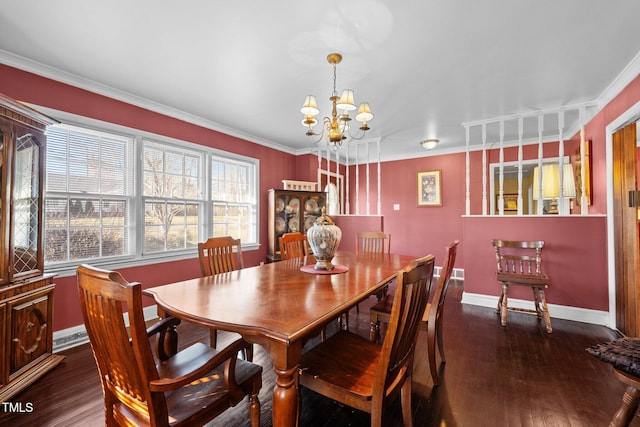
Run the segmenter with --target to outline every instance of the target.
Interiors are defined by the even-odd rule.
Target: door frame
[[[614,203],[613,172],[613,134],[618,130],[629,124],[636,122],[640,117],[640,102],[638,102],[611,122],[605,127],[606,171],[606,183],[607,231],[608,277],[609,311],[609,327],[612,329],[617,329],[616,314],[616,277],[615,260]]]

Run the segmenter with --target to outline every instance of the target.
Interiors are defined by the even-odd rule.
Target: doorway
[[[629,206],[629,192],[637,189],[636,134],[637,121],[640,116],[640,103],[638,103],[606,127],[607,208],[608,262],[609,302],[610,327],[618,329],[627,336],[634,337],[640,335],[640,314],[637,309],[640,305],[640,289],[638,289],[639,238],[638,231],[637,208]]]

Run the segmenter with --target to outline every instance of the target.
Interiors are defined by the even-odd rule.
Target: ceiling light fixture
[[[333,92],[329,99],[332,104],[332,108],[331,117],[323,117],[322,132],[319,134],[312,129],[319,121],[315,118],[320,112],[314,95],[308,95],[305,99],[304,104],[300,111],[304,116],[302,122],[303,126],[307,127],[306,135],[313,140],[313,137],[318,136],[314,143],[320,142],[326,132],[328,136],[328,141],[333,150],[337,150],[341,147],[342,143],[348,136],[354,139],[361,139],[370,128],[367,123],[373,119],[373,115],[367,102],[363,102],[357,108],[355,103],[353,90],[347,89],[343,91],[340,97],[336,90],[336,65],[342,61],[342,55],[338,53],[330,53],[327,57],[327,61],[333,66]],[[349,123],[351,119],[348,112],[356,110],[355,119],[361,123],[360,130],[363,132],[357,136],[351,135]],[[342,110],[342,114],[338,114],[338,110]]]
[[[432,149],[438,144],[439,140],[437,139],[427,139],[420,142],[420,143],[426,150],[430,150]]]

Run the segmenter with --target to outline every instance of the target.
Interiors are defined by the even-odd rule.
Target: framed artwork
[[[441,174],[441,170],[433,170],[429,171],[417,172],[417,206],[421,207],[442,206],[442,195]]]

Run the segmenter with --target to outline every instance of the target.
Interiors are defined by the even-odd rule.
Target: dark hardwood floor
[[[606,426],[619,404],[625,386],[613,378],[611,367],[586,353],[585,347],[615,338],[613,331],[603,327],[553,318],[554,333],[547,335],[543,322],[527,314],[510,312],[507,328],[501,327],[494,310],[461,304],[462,282],[454,282],[450,288],[445,311],[444,339],[447,363],[439,366],[443,381],[439,387],[433,387],[426,359],[425,336],[420,336],[414,376],[413,400],[414,426]],[[23,408],[32,407],[32,412],[8,413],[0,405],[0,426],[98,426],[103,424],[102,392],[94,361],[88,344],[62,352],[67,356],[62,364],[11,401],[22,403]],[[311,392],[304,390],[300,427],[321,426],[366,426],[370,424],[368,415],[339,405]],[[274,383],[274,376],[268,356],[261,347],[256,347],[254,360],[264,366],[263,386],[260,396],[262,407],[262,426],[271,426],[271,393]],[[248,426],[247,406],[245,401],[223,414],[208,426]],[[368,336],[369,317],[368,308],[374,301],[373,297],[369,302],[361,303],[359,315],[353,309],[350,314],[351,329]],[[179,328],[182,346],[196,340],[207,340],[209,331],[184,323]],[[399,404],[395,402],[388,412],[387,426],[402,426]],[[638,427],[640,423],[636,417],[632,425]]]

